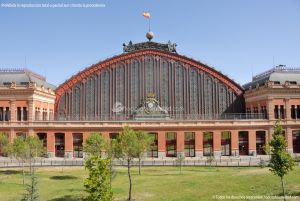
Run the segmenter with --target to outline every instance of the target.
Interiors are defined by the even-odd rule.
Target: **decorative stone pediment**
[[[36,88],[36,83],[34,82],[29,82],[29,83],[28,87],[31,88]]]
[[[146,99],[141,103],[137,109],[134,114],[134,119],[142,120],[153,119],[168,119],[169,117],[168,112],[162,108],[159,104],[159,101],[155,98],[155,94],[153,93],[148,93]]]
[[[12,81],[14,82],[11,82],[10,88],[13,89],[17,88],[16,87],[16,82]]]
[[[123,51],[126,52],[131,52],[140,50],[145,49],[155,49],[169,52],[174,53],[176,53],[176,48],[177,44],[175,43],[171,43],[169,40],[167,44],[158,43],[154,42],[149,42],[151,41],[139,43],[133,44],[131,40],[127,45],[124,42],[123,45]]]

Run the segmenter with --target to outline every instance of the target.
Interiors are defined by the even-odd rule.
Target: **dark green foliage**
[[[111,201],[113,195],[110,186],[110,170],[109,172],[110,159],[108,158],[104,159],[99,156],[90,156],[85,162],[85,166],[88,170],[89,171],[89,175],[87,179],[85,180],[84,184],[86,191],[89,195],[84,199],[87,201]]]
[[[283,134],[283,130],[281,125],[280,122],[276,122],[274,129],[273,139],[271,140],[270,145],[271,158],[269,166],[270,166],[270,171],[274,174],[280,177],[281,181],[281,185],[283,193],[284,199],[285,201],[285,190],[283,177],[291,171],[295,165],[295,163],[292,157],[291,156],[287,151],[287,142],[284,137]]]

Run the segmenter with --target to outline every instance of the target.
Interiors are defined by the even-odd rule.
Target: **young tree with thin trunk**
[[[8,154],[9,150],[9,140],[7,136],[3,133],[0,133],[0,153],[4,154],[4,155]]]
[[[115,176],[116,176],[116,172],[113,167],[113,160],[116,158],[120,158],[120,154],[121,154],[120,148],[116,139],[110,139],[106,144],[106,152],[108,156],[111,160],[110,161],[109,167],[110,171],[110,186],[112,189],[112,181]]]
[[[24,186],[25,182],[25,176],[24,163],[26,162],[28,145],[26,144],[25,139],[24,137],[20,136],[18,136],[18,137],[14,139],[13,144],[11,146],[10,150],[10,154],[14,157],[20,162],[22,163],[23,183]]]
[[[110,173],[111,156],[108,149],[109,148],[108,143],[102,136],[100,133],[92,133],[83,145],[83,149],[86,154],[85,163],[85,167],[89,170],[89,175],[87,179],[86,178],[84,184],[86,191],[89,195],[83,200],[90,201],[111,201],[113,194],[111,190],[111,171]]]
[[[137,143],[136,151],[138,156],[139,166],[139,175],[141,175],[141,161],[144,155],[150,148],[152,144],[154,139],[149,136],[150,135],[146,133],[141,131],[137,131],[136,133],[137,139],[138,140]]]
[[[22,201],[38,201],[39,199],[39,195],[37,185],[37,178],[35,174],[35,162],[37,158],[42,156],[45,152],[45,150],[43,146],[43,142],[36,136],[29,136],[25,138],[26,150],[26,159],[28,160],[29,164],[30,179],[30,183],[28,184],[27,185],[26,192],[23,197]]]
[[[128,200],[131,201],[132,199],[132,185],[131,168],[131,164],[133,159],[138,157],[137,149],[138,139],[138,138],[135,131],[131,128],[127,126],[126,125],[123,129],[122,133],[118,136],[118,144],[120,152],[121,153],[117,156],[120,158],[121,158],[127,162],[127,170],[129,181],[129,187]]]
[[[285,195],[284,176],[289,173],[289,171],[293,170],[295,163],[293,159],[289,153],[287,151],[287,142],[284,137],[283,134],[283,130],[281,125],[279,121],[277,121],[274,127],[274,132],[273,137],[270,143],[270,151],[271,155],[270,166],[270,171],[274,174],[280,177],[281,183],[282,192],[284,200],[286,200]]]

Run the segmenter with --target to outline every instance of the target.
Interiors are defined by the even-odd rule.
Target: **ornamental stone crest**
[[[147,42],[145,42],[133,44],[131,40],[127,45],[124,42],[123,45],[123,52],[131,52],[140,50],[145,49],[155,49],[163,51],[171,52],[172,53],[178,53],[176,52],[176,48],[177,44],[175,43],[171,43],[169,40],[167,44],[158,43],[149,41]]]
[[[137,109],[134,114],[134,118],[142,120],[143,119],[153,119],[151,118],[158,119],[168,119],[169,117],[168,112],[161,107],[160,108],[159,101],[155,98],[155,94],[153,93],[148,93],[146,99],[143,101],[142,102]]]

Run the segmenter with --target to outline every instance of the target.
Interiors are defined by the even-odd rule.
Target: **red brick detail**
[[[238,131],[237,130],[233,130],[232,132],[231,130],[231,147],[232,151],[235,151],[239,149],[238,141],[239,141],[238,135]]]
[[[65,132],[65,151],[69,152],[73,151],[73,136],[72,132]]]
[[[158,134],[158,151],[161,152],[166,152],[166,136],[165,132],[161,131],[159,131]]]
[[[221,149],[221,131],[217,130],[213,132],[213,150],[216,151],[220,151]]]
[[[195,151],[203,151],[203,133],[200,131],[196,131],[195,134]]]
[[[183,152],[184,150],[184,132],[182,131],[178,131],[176,134],[176,139],[177,151],[179,152]]]
[[[254,130],[249,130],[249,150],[256,150],[256,131]]]
[[[47,135],[47,149],[49,152],[53,152],[54,154],[55,150],[55,136],[54,132],[48,132]]]

